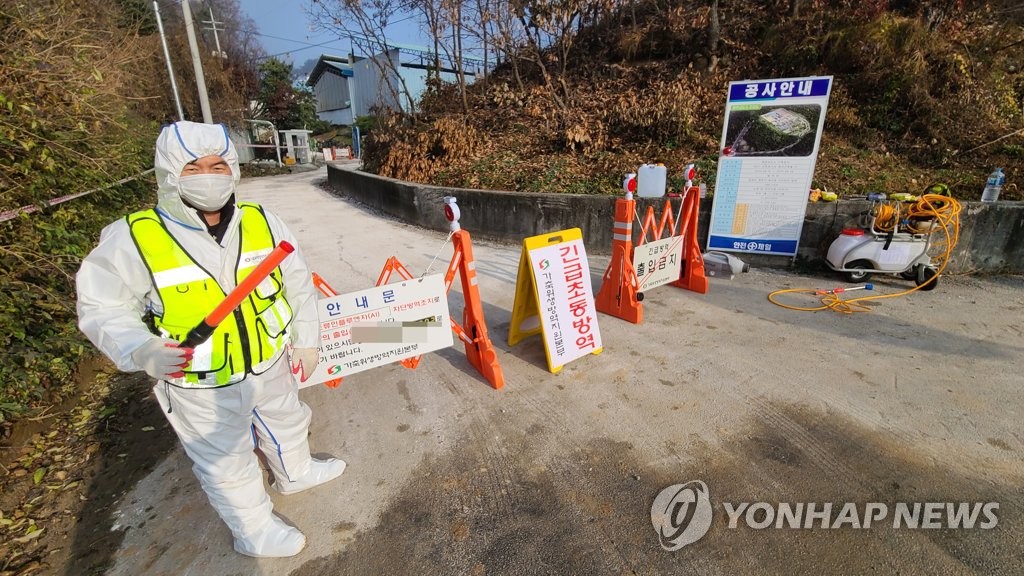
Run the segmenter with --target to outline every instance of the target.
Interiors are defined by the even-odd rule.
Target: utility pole
[[[214,35],[216,50],[214,53],[215,56],[223,59],[227,58],[226,52],[222,51],[219,39],[218,32],[224,29],[218,29],[218,25],[222,25],[224,23],[216,21],[213,13],[212,6],[208,8],[210,16],[210,20],[203,20],[202,23],[210,26],[210,28],[204,28],[204,30],[212,30]]]
[[[168,47],[157,0],[154,0],[153,5],[158,29],[161,39],[165,60],[169,75],[179,121],[185,120],[179,94],[176,80]]]
[[[193,20],[190,7],[190,0],[182,0],[181,4],[192,58],[204,123],[213,123],[201,60],[197,44]]]

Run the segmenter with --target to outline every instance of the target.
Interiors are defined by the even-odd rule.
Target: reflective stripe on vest
[[[288,339],[287,328],[291,321],[292,311],[283,293],[283,277],[279,266],[256,289],[235,312],[223,321],[208,340],[196,348],[191,363],[183,370],[186,376],[169,381],[173,385],[191,388],[208,388],[229,385],[243,380],[248,373],[259,374],[270,368],[277,359]],[[195,261],[168,231],[163,220],[155,210],[145,210],[127,216],[133,238],[163,303],[163,313],[153,319],[160,336],[180,341],[224,299],[225,293],[214,276]],[[240,283],[273,249],[275,242],[262,209],[258,204],[240,203],[236,206],[241,212],[239,251],[235,268],[235,281]]]

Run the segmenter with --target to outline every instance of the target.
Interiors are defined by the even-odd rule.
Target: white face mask
[[[183,200],[190,205],[205,212],[215,212],[220,210],[227,202],[235,190],[235,182],[232,175],[214,174],[199,174],[179,177],[178,189]]]

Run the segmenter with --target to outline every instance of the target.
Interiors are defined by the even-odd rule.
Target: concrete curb
[[[525,237],[573,227],[581,227],[588,252],[607,255],[611,249],[614,196],[554,194],[448,188],[412,183],[328,164],[328,185],[334,193],[351,198],[403,221],[432,229],[445,231],[449,228],[441,209],[443,196],[456,195],[462,212],[461,224],[475,235],[496,240],[518,242]],[[948,270],[952,273],[1024,273],[1024,201],[994,203],[966,202],[961,219],[961,237]],[[812,266],[824,266],[823,258],[832,239],[869,206],[867,201],[845,201],[834,203],[813,203],[808,205],[796,262]],[[785,268],[793,266],[794,261],[787,257],[739,254],[741,258],[755,266]],[[699,239],[702,246],[706,243],[711,204],[705,201],[699,215]],[[662,207],[664,200],[638,199],[638,214],[644,214],[648,206]],[[678,210],[679,200],[673,199],[673,209]]]

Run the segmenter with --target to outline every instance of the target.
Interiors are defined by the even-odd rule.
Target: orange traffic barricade
[[[643,321],[643,295],[634,260],[633,221],[637,219],[636,202],[633,198],[636,180],[628,178],[624,184],[626,196],[616,200],[611,258],[595,301],[598,311],[638,324]],[[700,293],[707,293],[708,281],[705,275],[702,255],[698,244],[697,233],[699,206],[699,188],[688,181],[678,213],[674,217],[670,200],[666,200],[660,218],[656,218],[654,206],[648,208],[640,227],[640,239],[637,245],[643,245],[650,240],[659,240],[664,236],[683,236],[683,252],[679,276],[671,285]]]
[[[451,236],[454,252],[444,279],[446,292],[450,290],[456,275],[460,276],[463,296],[465,303],[462,325],[451,318],[451,330],[464,343],[468,362],[478,370],[493,388],[500,389],[504,386],[504,379],[495,348],[488,335],[480,294],[470,234],[458,225],[459,210],[454,197],[445,197],[445,214],[451,223]],[[412,274],[395,256],[391,256],[385,263],[375,285],[380,286],[388,283],[395,272],[404,280],[414,279]],[[320,276],[314,273],[313,281],[318,290],[326,296],[338,295]],[[401,359],[401,364],[407,368],[416,369],[422,356]],[[340,378],[324,384],[329,387],[337,387],[341,382]]]

